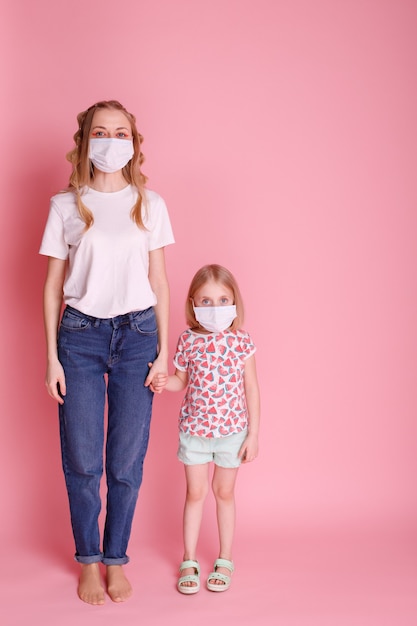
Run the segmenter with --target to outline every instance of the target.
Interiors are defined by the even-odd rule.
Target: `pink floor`
[[[403,529],[389,530],[375,527],[364,531],[286,531],[278,528],[274,533],[255,532],[251,538],[239,535],[236,542],[236,568],[231,589],[224,594],[212,594],[203,587],[196,596],[182,596],[175,589],[178,546],[164,542],[161,549],[154,543],[143,547],[136,536],[131,546],[132,561],[126,568],[134,589],[134,595],[127,603],[117,605],[108,600],[103,607],[92,607],[81,602],[76,595],[77,566],[68,555],[55,548],[49,553],[17,553],[5,547],[7,575],[1,585],[0,623],[4,626],[23,626],[34,622],[59,626],[110,625],[114,626],[184,624],[250,624],[296,626],[417,626],[417,536]],[[207,550],[200,554],[203,577],[210,570],[212,557]]]

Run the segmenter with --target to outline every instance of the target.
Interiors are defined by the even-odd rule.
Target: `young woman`
[[[200,590],[200,568],[197,558],[197,546],[205,499],[209,488],[209,463],[214,462],[212,487],[216,502],[219,539],[219,555],[207,580],[207,589],[216,592],[223,592],[229,588],[233,571],[232,550],[235,520],[234,486],[240,464],[253,461],[258,453],[258,439],[260,412],[260,402],[255,360],[255,347],[248,333],[242,329],[243,317],[243,303],[237,283],[230,271],[219,265],[208,265],[201,268],[192,279],[186,302],[186,317],[189,328],[180,336],[174,361],[176,367],[175,374],[169,377],[158,373],[153,383],[158,390],[178,391],[187,388],[181,409],[179,423],[180,430],[178,456],[185,466],[187,489],[184,513],[184,552],[177,588],[182,594],[194,594]]]
[[[142,136],[137,131],[135,117],[116,101],[103,101],[95,104],[78,115],[78,129],[74,136],[75,147],[67,156],[73,167],[68,189],[53,197],[40,251],[49,257],[44,293],[44,317],[47,347],[46,387],[49,393],[59,404],[60,430],[63,468],[67,487],[75,546],[75,558],[81,565],[78,593],[81,599],[91,604],[102,604],[106,598],[99,567],[100,562],[106,566],[107,591],[114,602],[125,601],[133,592],[122,567],[130,559],[126,554],[148,441],[153,395],[152,382],[156,374],[167,373],[169,290],[164,261],[164,247],[174,241],[165,202],[156,193],[145,189],[146,178],[140,168],[144,158],[141,149]],[[103,444],[106,448],[107,509],[103,540],[99,534],[98,517],[101,507],[100,482],[103,471]],[[107,438],[104,443],[104,415],[106,396],[108,404]],[[62,300],[66,306],[60,321]]]

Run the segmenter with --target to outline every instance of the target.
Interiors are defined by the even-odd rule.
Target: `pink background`
[[[412,0],[126,0],[122,4],[107,0],[15,0],[4,8],[1,28],[3,88],[1,303],[2,328],[0,472],[2,555],[7,567],[1,585],[6,626],[26,624],[31,614],[55,624],[163,624],[198,620],[207,624],[224,617],[229,623],[340,624],[414,625],[417,621],[416,284],[417,4]],[[124,606],[89,607],[76,599],[72,539],[60,462],[56,408],[44,390],[44,345],[40,299],[47,261],[37,254],[51,195],[66,185],[70,169],[64,155],[71,148],[77,113],[98,100],[116,98],[136,114],[143,136],[149,186],[166,198],[177,241],[166,252],[172,295],[171,354],[184,323],[183,304],[190,277],[206,262],[226,264],[236,275],[246,303],[246,326],[258,346],[257,359],[262,396],[261,455],[256,462],[240,471],[235,559],[238,568],[231,591],[216,598],[204,591],[193,599],[175,593],[175,571],[181,556],[181,518],[184,490],[183,471],[176,458],[178,393],[156,397],[151,441],[130,549],[134,598]],[[207,572],[217,550],[213,500],[209,500],[201,538],[201,560]]]

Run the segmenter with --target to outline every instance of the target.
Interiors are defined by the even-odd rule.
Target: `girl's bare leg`
[[[212,484],[212,487],[216,502],[217,518],[220,545],[219,558],[226,559],[232,561],[232,550],[235,526],[235,502],[234,491],[238,468],[223,468],[215,465]],[[220,567],[216,569],[220,573],[230,576],[230,570]],[[210,579],[210,583],[222,585],[222,582],[214,579]]]
[[[208,464],[200,465],[185,465],[186,483],[186,497],[183,518],[183,531],[184,551],[183,560],[197,560],[196,555],[197,546],[203,511],[204,502],[208,492]],[[181,576],[191,575],[195,573],[194,568],[187,568],[181,571]],[[195,583],[189,582],[185,582],[184,586],[195,586]]]

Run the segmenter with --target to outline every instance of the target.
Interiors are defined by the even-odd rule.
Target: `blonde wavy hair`
[[[207,282],[212,280],[226,287],[232,292],[237,315],[230,327],[230,330],[237,330],[241,328],[244,320],[244,311],[243,300],[236,280],[231,272],[226,268],[217,264],[208,264],[199,269],[194,276],[189,287],[185,308],[186,321],[189,327],[193,330],[201,330],[201,326],[196,319],[193,308],[193,301],[196,294]]]
[[[127,111],[124,106],[115,100],[97,102],[77,115],[78,129],[74,135],[75,148],[66,155],[67,160],[72,164],[73,169],[69,181],[68,190],[75,194],[79,215],[86,225],[86,231],[92,226],[94,220],[91,212],[85,205],[82,200],[83,189],[90,185],[94,177],[95,169],[89,157],[89,142],[93,116],[98,109],[113,109],[122,111],[131,124],[134,153],[133,157],[122,170],[123,175],[127,182],[138,189],[138,199],[131,212],[131,216],[139,228],[145,229],[142,216],[142,203],[146,207],[145,186],[147,178],[141,171],[141,166],[145,159],[140,147],[144,139],[137,129],[135,116]]]

